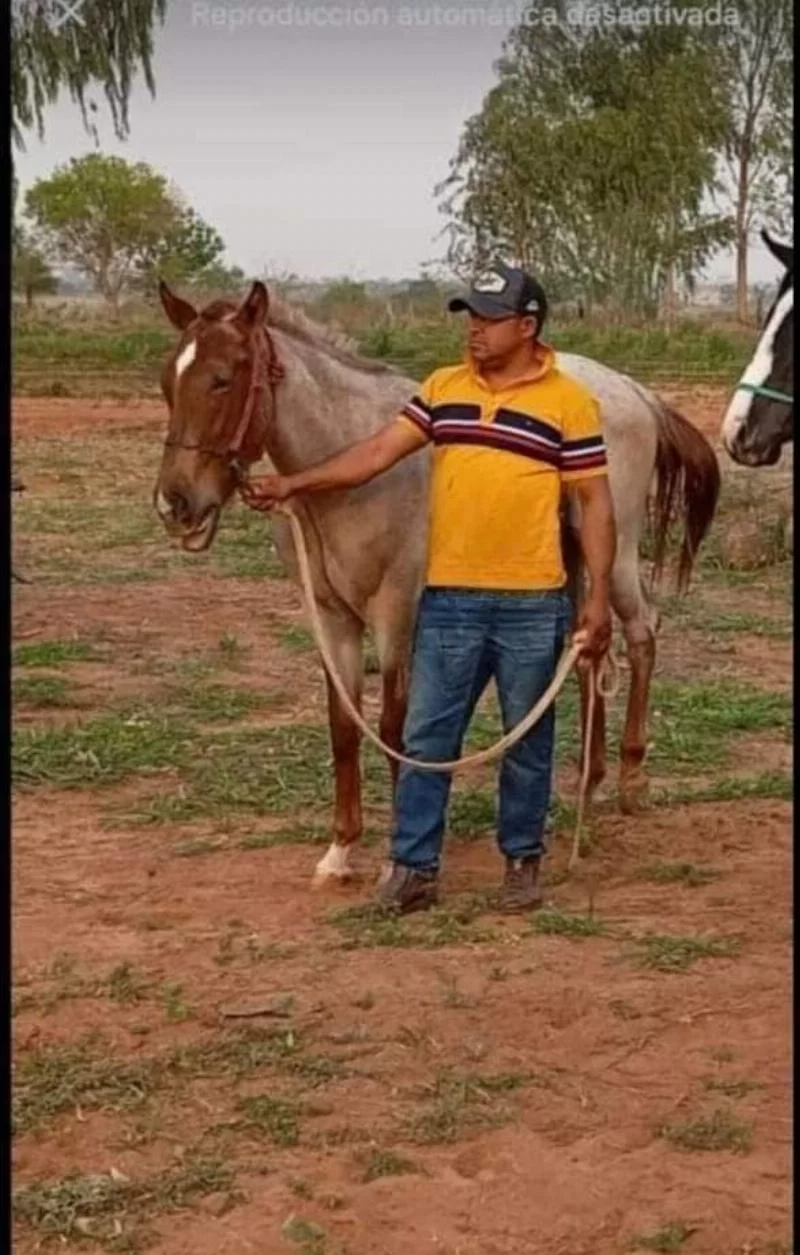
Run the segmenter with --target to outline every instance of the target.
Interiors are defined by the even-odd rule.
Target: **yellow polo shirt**
[[[493,390],[469,361],[434,371],[402,410],[397,421],[412,424],[433,442],[427,585],[530,591],[562,588],[567,583],[561,549],[559,513],[563,486],[581,479],[607,474],[607,458],[597,401],[581,383],[555,367],[555,352],[541,344],[539,362],[528,375],[499,390]]]

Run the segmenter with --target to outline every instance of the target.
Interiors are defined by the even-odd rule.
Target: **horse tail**
[[[670,529],[673,523],[682,517],[684,528],[678,561],[677,588],[680,593],[688,588],[698,550],[709,530],[715,515],[721,487],[721,474],[716,454],[710,443],[694,425],[676,410],[659,400],[657,415],[656,489],[651,508],[651,524],[653,532],[653,582],[657,583],[663,571]]]

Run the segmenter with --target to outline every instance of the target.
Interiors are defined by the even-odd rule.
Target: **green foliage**
[[[12,239],[12,287],[14,291],[24,296],[27,307],[32,307],[36,295],[55,293],[58,289],[58,282],[48,263],[43,250],[30,233],[25,232],[23,228],[15,226]]]
[[[91,133],[97,135],[89,120],[89,113],[96,114],[97,106],[86,94],[94,87],[104,92],[118,139],[128,136],[128,103],[135,74],[140,69],[149,90],[154,93],[152,69],[152,32],[156,19],[163,22],[166,12],[166,0],[116,0],[112,6],[105,0],[83,0],[80,10],[81,21],[69,20],[56,28],[46,7],[29,0],[17,0],[11,7],[11,92],[12,132],[17,147],[24,148],[23,133],[36,127],[40,139],[44,138],[44,110],[65,91],[81,110],[84,124]]]
[[[153,284],[156,272],[162,268],[185,280],[217,261],[224,247],[221,237],[180,200],[179,195],[169,186],[166,178],[143,162],[130,163],[119,157],[90,153],[56,169],[50,177],[38,180],[25,196],[26,211],[58,259],[70,263],[92,278],[95,288],[116,308],[123,290],[139,284]]]
[[[730,223],[705,205],[715,187],[716,155],[726,133],[726,99],[714,67],[714,49],[688,25],[657,25],[638,29],[619,23],[577,25],[569,20],[567,0],[551,5],[561,20],[543,23],[541,2],[529,7],[541,20],[523,22],[511,32],[498,67],[498,82],[466,126],[448,178],[438,188],[451,230],[449,260],[455,271],[467,276],[499,256],[535,269],[556,298],[602,302],[637,311],[652,311],[663,297],[671,297],[679,276],[689,283],[718,246],[730,239]]]
[[[192,282],[202,285],[207,271],[214,278],[218,278],[219,259],[224,251],[224,243],[220,235],[200,218],[191,208],[185,207],[176,216],[175,222],[143,259],[140,268],[137,284],[151,295],[157,290],[159,278],[171,283],[183,283]]]
[[[728,97],[728,122],[723,149],[726,188],[735,226],[737,257],[737,304],[741,318],[747,314],[747,252],[750,236],[758,226],[769,226],[779,231],[791,231],[793,102],[792,85],[793,57],[793,9],[789,0],[737,0],[738,26],[720,31],[717,37],[717,53]]]

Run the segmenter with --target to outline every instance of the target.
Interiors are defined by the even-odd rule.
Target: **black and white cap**
[[[480,317],[495,320],[516,316],[535,315],[540,330],[547,314],[547,298],[541,285],[523,270],[499,264],[486,274],[475,280],[465,296],[452,298],[447,307],[452,312],[470,311]]]

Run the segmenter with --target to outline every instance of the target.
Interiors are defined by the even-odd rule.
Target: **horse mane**
[[[401,377],[401,372],[391,364],[362,355],[351,337],[313,319],[302,310],[285,299],[270,292],[267,325],[285,333],[292,338],[320,351],[344,365],[369,374]],[[209,321],[218,321],[234,312],[239,306],[228,299],[215,299],[201,310],[202,318]]]

